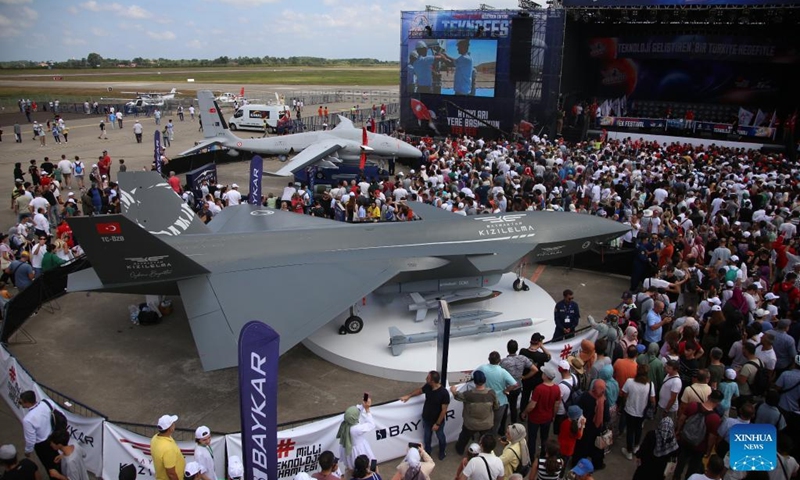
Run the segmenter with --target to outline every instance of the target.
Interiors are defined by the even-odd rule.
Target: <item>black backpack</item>
[[[697,293],[697,291],[700,286],[700,282],[698,273],[697,268],[695,268],[689,271],[689,277],[688,281],[683,284],[683,293]]]
[[[51,412],[51,426],[53,432],[66,431],[69,424],[67,419],[65,415],[59,410],[54,408],[47,400],[42,401],[47,405]]]
[[[569,392],[567,396],[567,400],[562,402],[566,411],[571,405],[578,405],[580,399],[584,392],[581,383],[581,379],[579,378],[573,372],[572,376],[574,380],[574,384],[570,384],[567,380],[562,380],[561,384],[565,384],[569,388]]]
[[[745,365],[749,364],[755,366],[757,369],[752,381],[749,385],[752,394],[756,396],[761,396],[768,390],[770,382],[769,374],[765,368],[763,362],[759,358],[760,365],[753,361],[748,361]]]

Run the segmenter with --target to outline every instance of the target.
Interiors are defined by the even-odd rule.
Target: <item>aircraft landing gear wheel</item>
[[[352,334],[356,334],[360,332],[363,328],[364,323],[360,317],[354,315],[347,318],[345,322],[344,327],[347,333]]]
[[[339,329],[338,331],[339,335],[345,335],[347,334],[347,330],[345,326],[343,324]]]
[[[522,279],[518,278],[513,283],[513,287],[514,291],[529,291],[529,287],[528,286]]]

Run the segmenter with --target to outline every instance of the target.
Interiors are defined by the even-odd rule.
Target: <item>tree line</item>
[[[10,61],[0,62],[0,69],[23,69],[42,68],[65,69],[82,69],[128,67],[144,68],[199,67],[215,67],[259,65],[266,66],[360,66],[383,65],[398,65],[397,61],[383,61],[371,58],[329,59],[325,58],[304,56],[278,57],[267,56],[261,57],[250,57],[246,56],[234,57],[222,56],[212,59],[168,59],[164,58],[150,59],[139,57],[128,59],[105,58],[93,51],[85,57],[80,59],[72,59],[60,62],[48,61]]]

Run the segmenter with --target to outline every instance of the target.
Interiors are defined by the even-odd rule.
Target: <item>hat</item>
[[[13,444],[7,444],[0,447],[0,460],[10,460],[15,458],[17,454],[16,449]]]
[[[239,188],[238,184],[234,183],[231,186],[232,189],[236,189]]]
[[[621,298],[624,299],[622,300],[633,298],[633,296],[631,292],[630,291],[626,291],[624,292],[623,293]]]
[[[644,210],[643,215],[644,217],[648,218],[653,216],[653,211],[649,209],[645,209],[647,210]]]
[[[780,297],[772,292],[767,292],[769,293],[766,293],[764,298],[768,301],[776,300]]]
[[[537,332],[535,332],[531,337],[531,343],[535,343],[542,342],[545,338],[541,333]]]
[[[205,469],[196,461],[191,461],[193,462],[188,462],[185,466],[185,477],[191,477],[200,473],[205,473]]]
[[[236,478],[240,478],[244,476],[244,467],[241,460],[239,456],[231,456],[228,460],[228,476],[233,479]]]
[[[72,197],[74,196],[74,192],[69,192],[68,195],[68,197]]]
[[[636,349],[637,347],[637,352],[640,354],[644,353],[646,349],[646,346],[643,344],[637,344]]]
[[[587,458],[582,458],[571,471],[573,473],[578,476],[583,476],[588,474],[594,472],[594,468],[592,462]]]
[[[730,257],[730,261],[734,262],[738,262],[739,261],[739,257],[737,255],[733,255]]]
[[[584,362],[581,358],[573,356],[569,356],[568,359],[570,366],[577,372],[581,374],[585,373],[584,372]]]
[[[206,426],[201,426],[196,429],[195,434],[195,439],[202,439],[207,437],[211,435],[210,429]]]
[[[721,300],[717,297],[712,297],[708,299],[708,303],[712,305],[721,305]]]
[[[469,445],[468,450],[470,454],[477,455],[481,453],[481,448],[479,444],[477,443],[473,443]]]
[[[720,305],[713,305],[711,309],[712,312],[721,311],[722,311],[722,309]]]
[[[755,316],[761,318],[766,316],[770,313],[767,310],[763,309],[757,309],[755,312]]]
[[[727,368],[725,371],[725,378],[730,380],[734,380],[735,379],[737,375],[735,370],[731,368]]]
[[[718,390],[713,390],[709,396],[708,398],[710,401],[717,402],[721,402],[724,398],[724,397],[723,393]]]
[[[580,418],[583,414],[583,412],[580,406],[576,405],[571,405],[568,409],[568,413],[567,411],[568,417],[572,420],[576,420]]]
[[[164,415],[159,418],[157,424],[158,428],[163,431],[168,429],[180,418],[176,415]]]
[[[732,281],[726,281],[726,286],[730,288],[733,288],[734,286],[734,282]]]
[[[564,360],[560,360],[558,364],[559,369],[566,371],[569,371],[570,369],[570,364],[568,361]]]
[[[472,379],[474,383],[481,385],[481,384],[485,384],[486,380],[486,376],[485,373],[479,370],[477,370],[472,373]]]
[[[781,329],[787,329],[791,326],[791,321],[788,319],[782,319],[777,322],[776,328]]]
[[[544,366],[541,370],[544,375],[551,379],[555,379],[557,375],[556,369],[551,366],[549,364]]]

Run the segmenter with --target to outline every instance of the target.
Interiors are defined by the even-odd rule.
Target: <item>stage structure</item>
[[[560,88],[570,127],[574,104],[583,104],[585,118],[576,122],[585,134],[590,128],[682,136],[791,144],[800,95],[794,83],[800,59],[800,44],[794,31],[800,19],[800,3],[791,0],[563,0],[566,24],[563,77]]]
[[[555,111],[559,95],[565,16],[562,7],[543,9],[442,11],[438,10],[402,12],[401,43],[401,125],[411,134],[435,136],[454,135],[480,136],[487,138],[508,137],[522,120],[534,123],[545,122]]]

